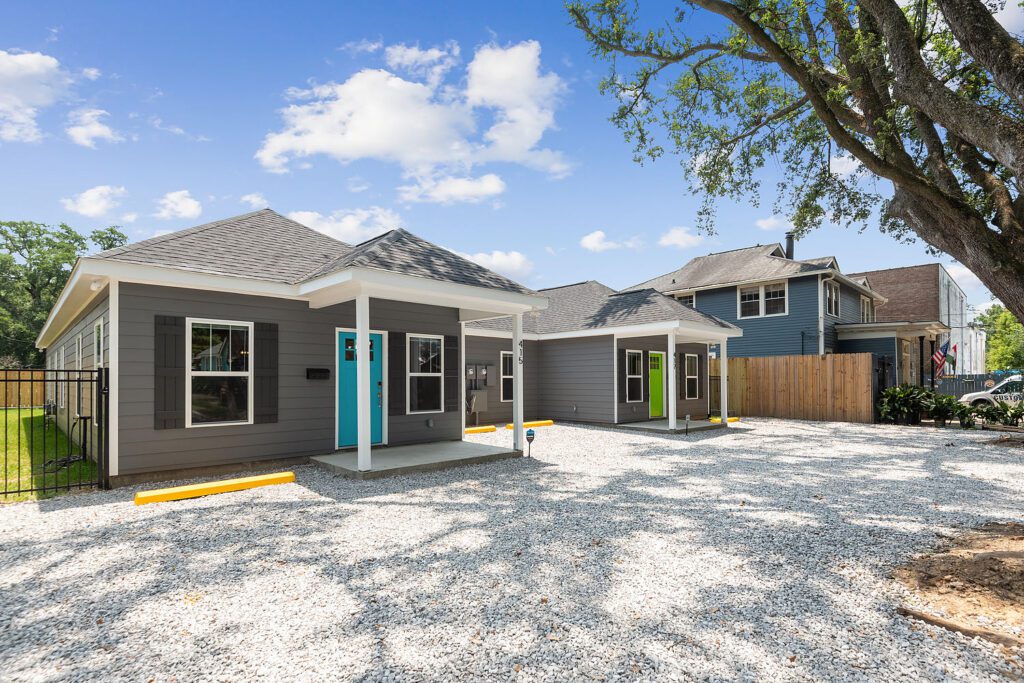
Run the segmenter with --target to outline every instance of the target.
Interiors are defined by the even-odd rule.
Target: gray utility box
[[[471,411],[479,413],[488,411],[488,392],[485,390],[469,390]]]

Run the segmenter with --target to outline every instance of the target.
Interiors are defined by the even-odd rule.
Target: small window
[[[247,322],[187,319],[189,335],[187,377],[187,396],[186,427],[226,424],[252,424],[251,402],[253,386],[252,375],[253,361],[251,347],[253,323]]]
[[[687,294],[681,294],[677,296],[678,300],[685,305],[691,308],[695,308],[695,293],[689,293]]]
[[[861,323],[871,323],[875,322],[874,302],[870,297],[862,296],[861,299]]]
[[[825,308],[826,314],[836,317],[840,317],[840,289],[838,283],[831,281],[824,281]]]
[[[63,408],[66,402],[67,384],[67,373],[61,372],[55,373],[58,383],[58,405]],[[66,369],[66,351],[64,345],[60,348],[58,368],[57,369],[62,371]]]
[[[764,286],[764,316],[778,315],[782,315],[786,313],[786,283],[778,283]]]
[[[83,360],[83,336],[80,332],[76,338],[76,344],[75,367],[76,370],[82,370],[84,365]]]
[[[642,402],[643,398],[643,351],[632,351],[626,350],[626,403],[638,402]]]
[[[407,368],[408,395],[407,414],[443,412],[443,337],[426,335],[410,335],[408,339]]]
[[[501,402],[509,402],[513,400],[514,388],[514,379],[513,375],[514,367],[514,357],[513,352],[501,351]]]
[[[93,364],[95,370],[104,367],[103,342],[103,324],[102,320],[97,320],[94,325],[93,332]]]
[[[760,310],[760,302],[761,288],[756,286],[754,287],[748,287],[740,288],[739,293],[740,303],[739,318],[757,317],[761,315]]]
[[[685,399],[699,399],[699,362],[697,354],[686,354],[684,363],[685,377]]]

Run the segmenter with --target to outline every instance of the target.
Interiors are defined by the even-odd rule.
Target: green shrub
[[[974,406],[968,404],[957,402],[954,414],[958,418],[961,428],[968,429],[975,427],[976,423],[977,412]]]
[[[947,421],[952,418],[958,416],[957,409],[961,405],[955,397],[944,394],[933,394],[926,399],[926,407],[930,417],[935,420],[938,426],[944,426]]]
[[[931,392],[923,388],[907,384],[900,385],[882,390],[878,406],[879,413],[882,420],[899,424],[909,424],[918,423],[921,412],[926,412],[931,402]]]

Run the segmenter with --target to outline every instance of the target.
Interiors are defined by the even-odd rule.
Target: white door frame
[[[662,407],[663,415],[658,419],[667,419],[667,398],[665,377],[666,367],[666,352],[660,351],[648,351],[648,366],[647,370],[648,382],[648,391],[650,387],[650,357],[657,355],[661,357],[662,385]],[[649,420],[654,417],[651,410],[652,402],[648,399],[649,413]]]
[[[382,338],[382,388],[382,412],[381,416],[382,424],[382,440],[378,445],[388,445],[388,425],[389,421],[388,408],[388,393],[389,377],[388,372],[389,340],[387,331],[370,329],[368,334],[380,334]],[[335,385],[334,394],[334,419],[335,425],[334,450],[347,450],[356,446],[342,448],[338,444],[340,433],[339,391],[340,387],[340,351],[339,336],[340,332],[356,333],[356,328],[336,327],[334,334]]]

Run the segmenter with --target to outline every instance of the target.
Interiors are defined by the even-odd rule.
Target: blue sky
[[[596,92],[604,67],[593,60],[558,2],[512,3],[375,3],[72,3],[6,2],[0,10],[0,201],[2,218],[69,223],[83,230],[118,223],[135,240],[267,206],[350,242],[399,225],[539,288],[593,278],[620,288],[668,271],[702,253],[783,240],[785,219],[772,216],[770,195],[760,205],[720,203],[717,236],[700,236],[693,229],[699,200],[689,194],[675,157],[641,167],[632,162],[630,147],[607,120],[613,104]],[[826,227],[798,242],[797,257],[836,255],[844,272],[931,262],[923,244],[901,245],[871,227],[864,233]],[[991,298],[972,275],[944,258],[974,304],[985,304]]]

